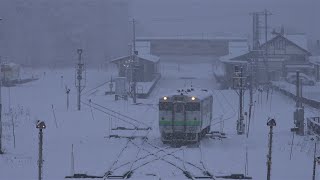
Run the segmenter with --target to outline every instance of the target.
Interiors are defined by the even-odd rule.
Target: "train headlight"
[[[169,99],[165,96],[162,98],[165,100]]]
[[[193,101],[197,98],[194,97],[192,97],[191,100]]]

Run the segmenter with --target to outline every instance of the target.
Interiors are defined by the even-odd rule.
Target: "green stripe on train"
[[[191,120],[193,121],[174,121],[174,125],[177,126],[185,126],[183,125],[190,126],[199,126],[201,125],[201,121],[197,121]],[[166,120],[160,120],[159,123],[159,125],[165,126],[168,125],[172,125],[172,121]]]

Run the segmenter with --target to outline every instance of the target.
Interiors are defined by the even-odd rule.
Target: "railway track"
[[[178,171],[188,179],[216,179],[206,168],[204,163],[201,145],[193,148],[188,148],[184,146],[177,148],[173,148],[170,146],[163,146],[163,147],[156,145],[151,141],[147,137],[143,139],[128,139],[126,144],[121,150],[119,154],[114,162],[109,169],[105,174],[104,179],[113,179],[117,178],[124,179],[129,178],[137,171],[141,170],[145,167],[154,163],[159,162],[163,163],[160,168],[165,167],[163,166],[168,165],[172,168]],[[134,158],[130,160],[122,159],[126,152],[130,154]],[[195,155],[194,155],[197,150],[198,157],[194,159]],[[193,157],[192,160],[188,157]],[[184,154],[189,154],[187,156]],[[146,135],[148,135],[150,131]]]
[[[185,146],[174,148],[173,147],[155,143],[156,139],[149,139],[149,135],[152,130],[149,125],[143,122],[126,115],[121,114],[111,109],[89,100],[89,103],[83,102],[82,103],[93,108],[95,110],[103,113],[119,122],[120,120],[124,126],[122,127],[117,127],[116,130],[126,131],[130,134],[126,136],[114,136],[108,138],[117,138],[125,141],[123,146],[108,169],[104,172],[103,179],[127,179],[135,175],[142,174],[147,175],[147,171],[145,169],[151,166],[156,167],[154,174],[160,174],[164,176],[170,176],[169,172],[176,172],[172,175],[179,177],[181,176],[190,179],[216,179],[206,168],[203,158],[201,143],[195,146],[189,148]],[[147,106],[146,111],[152,110],[156,109],[153,104],[146,104]],[[164,167],[168,169],[167,171],[159,173],[158,171]],[[139,129],[144,129],[144,131],[139,131]],[[137,136],[138,133],[141,136]]]

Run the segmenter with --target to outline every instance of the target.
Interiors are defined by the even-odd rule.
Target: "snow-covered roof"
[[[307,38],[306,34],[288,34],[283,36],[286,37],[286,38],[302,48],[306,50],[308,50],[307,43]]]
[[[285,65],[285,67],[292,68],[314,68],[310,65],[302,64],[304,65],[298,64],[292,64],[288,65]]]
[[[242,54],[229,54],[225,56],[223,56],[219,58],[220,62],[227,63],[237,63],[235,64],[243,63],[247,63],[247,61],[236,60],[232,60],[232,59],[241,55]]]
[[[155,56],[150,54],[141,54],[139,55],[138,56],[138,57],[146,60],[154,62],[158,62],[160,59],[160,57],[159,56]]]
[[[313,64],[320,65],[320,56],[313,56],[309,57],[309,62]]]
[[[140,59],[142,59],[148,61],[155,62],[155,63],[159,61],[160,59],[160,57],[149,54],[140,54],[136,56]],[[123,57],[119,57],[110,61],[110,62],[114,62],[126,59],[130,59],[132,57],[130,56],[121,56]]]
[[[209,35],[204,34],[204,35],[189,36],[185,35],[177,36],[159,36],[139,37],[136,38],[137,41],[154,40],[236,40],[247,41],[247,39],[246,37],[232,36],[215,36]]]
[[[273,41],[279,38],[283,38],[288,42],[292,44],[294,46],[303,51],[310,56],[311,54],[307,49],[307,39],[305,34],[275,34],[277,35],[273,35],[271,39],[261,45],[262,49],[266,44],[270,44]]]
[[[224,63],[235,64],[246,64],[247,62],[248,61],[234,60],[230,60],[233,58],[227,59],[228,58],[224,59],[220,59],[220,61]]]
[[[2,64],[2,65],[13,66],[20,66],[18,64],[11,62],[5,62],[3,63]]]
[[[188,89],[191,90],[192,87],[189,88],[184,88],[178,89],[171,93],[165,95],[163,96],[169,97],[179,95],[181,95],[181,93],[186,96],[192,97],[196,97],[198,99],[203,99],[209,96],[212,96],[213,92],[209,90],[205,90],[194,88],[193,87],[193,91],[187,92]],[[160,97],[161,100],[164,97]],[[177,91],[180,90],[180,92]],[[181,91],[182,90],[184,91]]]
[[[229,42],[228,47],[229,45],[229,54],[221,57],[218,59],[222,62],[229,63],[247,63],[244,61],[240,61],[230,60],[232,59],[239,56],[243,54],[245,54],[249,52],[248,43],[246,42]]]

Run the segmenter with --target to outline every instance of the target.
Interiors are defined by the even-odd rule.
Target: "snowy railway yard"
[[[113,95],[105,95],[107,84],[96,89],[99,85],[109,80],[111,76],[115,76],[115,72],[91,69],[87,70],[87,85],[82,97],[82,111],[76,111],[76,92],[74,86],[74,69],[33,69],[34,73],[38,74],[39,80],[14,87],[2,88],[2,100],[4,105],[3,130],[3,138],[5,154],[0,156],[0,179],[8,180],[25,179],[36,179],[37,175],[38,143],[38,131],[36,127],[36,120],[45,121],[47,127],[44,131],[44,148],[43,179],[52,180],[64,179],[73,173],[97,176],[101,179],[105,179],[126,174],[131,179],[184,179],[200,177],[205,177],[209,179],[224,179],[219,176],[234,174],[244,174],[246,169],[250,178],[258,180],[265,179],[267,169],[266,165],[268,148],[268,132],[267,119],[270,117],[276,119],[277,125],[274,130],[272,169],[272,180],[300,180],[311,179],[313,162],[313,144],[308,136],[302,137],[296,136],[294,141],[292,159],[289,158],[292,134],[289,129],[293,127],[293,114],[295,102],[275,91],[267,97],[265,92],[254,94],[255,101],[249,137],[245,135],[236,135],[236,122],[238,114],[238,96],[234,90],[220,90],[213,77],[211,64],[190,64],[178,65],[174,63],[161,63],[161,69],[162,77],[148,99],[139,99],[137,104],[132,104],[132,99],[115,101]],[[204,137],[199,144],[174,147],[161,143],[158,118],[158,101],[160,97],[191,84],[195,87],[213,90],[213,121],[211,125],[211,130],[225,132],[227,137],[222,139],[216,138]],[[113,129],[117,127],[132,127],[132,125],[141,128],[151,127],[151,129],[138,131],[132,130],[128,132]],[[66,107],[65,84],[71,89],[69,111]],[[306,107],[305,111],[306,117],[313,116],[319,116],[318,110]],[[114,138],[109,135],[120,135],[127,136],[133,135],[138,138]],[[245,95],[244,109],[248,112],[248,91]],[[74,172],[72,170],[72,146],[73,144]],[[16,137],[13,137],[13,126]],[[246,156],[248,162],[245,168]]]

